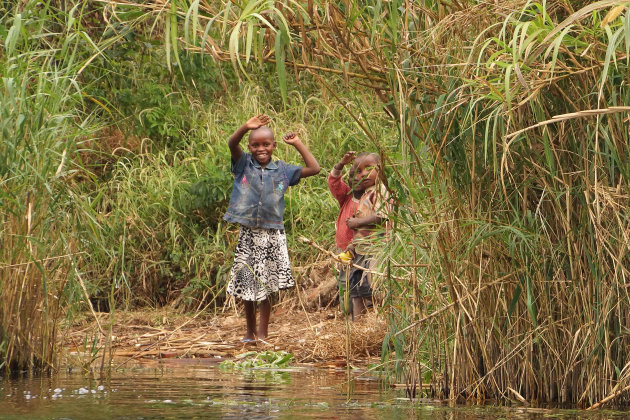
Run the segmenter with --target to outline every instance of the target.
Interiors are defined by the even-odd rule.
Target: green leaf
[[[515,309],[518,302],[518,300],[522,292],[522,287],[519,285],[517,285],[514,291],[514,293],[513,297],[510,302],[508,309],[506,323],[508,322]]]
[[[261,15],[257,13],[252,13],[251,16],[255,17],[258,19],[271,29],[272,31],[277,32],[276,28],[266,19]]]
[[[193,7],[193,13],[192,20],[193,26],[192,30],[193,44],[196,43],[197,33],[199,21],[199,0],[194,0],[191,6],[192,9]]]
[[[254,351],[250,351],[248,352],[239,354],[234,357],[237,359],[242,359],[250,356],[258,354]]]
[[[603,90],[604,86],[607,79],[610,65],[612,59],[616,61],[616,57],[614,53],[616,51],[617,41],[624,29],[620,27],[613,35],[609,34],[609,40],[603,67],[601,79],[600,84],[600,96]],[[610,31],[608,26],[606,26],[607,31]]]
[[[373,15],[371,31],[370,38],[370,43],[373,43],[378,28],[382,26],[382,23],[380,18],[382,6],[382,0],[378,0],[375,5],[373,9]]]
[[[232,31],[229,41],[229,51],[231,60],[235,70],[238,71],[238,63],[240,60],[238,56],[239,50],[239,31],[241,27],[243,22],[238,22]]]
[[[255,53],[257,55],[257,59],[262,59],[263,55],[264,44],[264,40],[267,28],[261,28],[258,33],[258,37],[257,46]]]
[[[284,30],[281,30],[276,33],[275,46],[276,67],[281,95],[284,103],[286,106],[287,98],[287,79],[285,61],[285,47]]]
[[[554,158],[549,139],[548,131],[545,127],[544,129],[543,144],[545,157],[547,162],[547,166],[551,173],[552,177],[556,176],[555,160]]]
[[[167,67],[170,73],[172,71],[171,60],[171,45],[170,28],[171,30],[170,21],[170,17],[168,16],[166,17],[165,30],[165,47],[166,61]]]
[[[245,20],[255,8],[265,2],[267,0],[250,0],[246,6],[244,7],[240,16],[240,19]]]
[[[281,29],[283,33],[284,31],[284,36],[287,40],[287,42],[291,42],[290,27],[284,15],[275,7],[272,10],[276,13],[275,17],[276,17],[280,20],[282,24],[282,28]]]
[[[206,25],[201,43],[201,51],[204,51],[206,42],[211,26],[214,22],[217,19],[218,15],[215,15]]]
[[[170,26],[170,30],[169,30],[171,41],[171,46],[173,50],[173,54],[178,65],[179,69],[183,76],[183,71],[180,60],[179,56],[177,34],[178,36],[177,17],[177,5],[175,0],[171,0],[171,10],[169,18]]]
[[[392,45],[392,49],[395,49],[398,42],[398,29],[400,25],[399,10],[400,0],[392,0],[390,3],[390,17],[388,25],[391,31]]]
[[[538,325],[537,318],[537,310],[534,299],[533,290],[532,284],[530,276],[526,276],[525,280],[526,282],[527,297],[526,301],[527,303],[527,308],[532,320],[535,329]]]
[[[222,38],[225,37],[226,32],[227,28],[227,24],[230,10],[232,4],[230,0],[226,0],[226,6],[223,12],[223,17],[222,34]]]
[[[21,31],[21,14],[19,13],[14,16],[13,24],[9,30],[6,38],[5,43],[6,54],[9,56],[12,54],[15,47],[17,43],[19,35]]]
[[[572,27],[573,26],[568,26],[563,30],[556,40],[551,44],[550,49],[552,45],[553,47],[553,51],[551,69],[551,78],[553,78],[555,68],[560,47],[562,45],[562,41],[565,36]]]
[[[508,110],[511,110],[511,101],[510,82],[512,69],[514,64],[510,64],[506,66],[504,81],[505,96],[505,100],[508,107]]]
[[[184,23],[184,36],[186,43],[190,44],[194,44],[196,42],[198,22],[198,14],[199,0],[194,0],[191,5],[188,9],[186,15]],[[190,27],[192,23],[192,31]]]
[[[249,20],[248,23],[247,31],[246,44],[246,50],[245,54],[246,58],[246,62],[248,65],[250,58],[251,53],[253,38],[255,28],[254,24],[252,20]]]
[[[279,366],[283,366],[287,364],[288,362],[292,360],[293,356],[291,353],[285,353],[276,359],[275,364]]]

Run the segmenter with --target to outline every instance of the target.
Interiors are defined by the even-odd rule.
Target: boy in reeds
[[[371,303],[372,291],[368,271],[371,263],[369,238],[373,235],[375,230],[387,220],[387,202],[384,188],[379,181],[380,159],[377,154],[364,152],[357,155],[355,151],[348,151],[334,167],[328,178],[329,190],[339,203],[340,210],[336,223],[336,244],[343,252],[339,257],[347,262],[340,271],[338,281],[340,293],[340,304],[345,314],[351,314],[353,320],[364,314]],[[342,168],[352,162],[353,163],[349,172],[347,185],[342,178]]]

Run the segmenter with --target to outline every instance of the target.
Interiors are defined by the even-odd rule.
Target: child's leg
[[[258,338],[265,339],[268,335],[268,327],[270,316],[271,306],[270,301],[268,298],[260,302],[259,307],[260,305],[260,321],[257,333]]]
[[[247,332],[244,338],[246,340],[251,340],[255,339],[256,325],[256,301],[244,301],[245,314],[246,318],[247,328]]]
[[[354,320],[367,312],[367,307],[370,302],[372,294],[372,289],[369,280],[370,276],[368,272],[361,270],[356,270],[360,271],[353,290],[353,320]],[[370,270],[371,261],[368,257],[357,254],[355,263],[363,267],[367,270]]]
[[[355,320],[359,318],[359,317],[367,312],[367,310],[365,302],[365,298],[361,297],[353,297],[352,300],[353,310],[352,308],[353,320]]]

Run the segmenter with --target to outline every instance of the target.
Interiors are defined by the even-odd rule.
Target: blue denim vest
[[[279,160],[269,162],[265,168],[261,167],[257,160],[248,153],[243,153],[237,162],[232,161],[231,170],[235,177],[230,202],[224,220],[252,227],[272,229],[284,229],[283,218],[285,205],[284,194],[288,187],[295,185],[300,181],[302,166],[291,165]]]

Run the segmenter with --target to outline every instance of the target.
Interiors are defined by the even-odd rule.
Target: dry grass
[[[154,310],[130,311],[117,310],[113,314],[85,312],[63,328],[62,346],[68,362],[91,370],[100,364],[111,362],[114,367],[135,359],[232,357],[245,351],[254,350],[283,350],[293,353],[297,362],[334,367],[344,366],[349,362],[355,366],[380,361],[382,345],[386,330],[386,322],[377,313],[376,307],[359,320],[347,324],[338,307],[336,280],[330,260],[318,259],[314,263],[293,269],[298,288],[283,292],[271,315],[268,339],[252,344],[243,344],[241,340],[245,331],[245,321],[241,305],[237,305],[233,299],[228,299],[218,313],[200,311],[193,314],[183,314],[169,306]]]
[[[57,354],[56,339],[59,318],[63,318],[63,295],[68,276],[69,260],[74,254],[51,255],[47,254],[62,247],[41,250],[36,244],[44,234],[52,238],[58,237],[54,229],[47,229],[42,218],[32,211],[34,207],[46,214],[47,206],[29,195],[29,200],[26,204],[27,213],[23,217],[8,215],[4,218],[2,246],[0,248],[0,261],[6,262],[0,265],[0,299],[2,303],[0,311],[0,341],[3,345],[0,352],[0,370],[53,370]],[[71,246],[64,250],[72,250]]]
[[[287,309],[275,309],[271,316],[270,335],[265,341],[246,345],[240,342],[245,330],[245,321],[243,316],[232,311],[217,316],[201,313],[196,316],[177,315],[168,310],[132,312],[115,312],[111,333],[111,350],[115,366],[134,358],[156,358],[231,357],[248,350],[283,350],[293,353],[299,363],[311,363],[344,365],[347,359],[354,364],[363,365],[368,361],[373,362],[379,358],[386,327],[385,322],[372,312],[359,321],[350,324],[351,353],[346,353],[346,324],[337,307],[326,310],[309,313]],[[61,344],[66,350],[66,356],[71,363],[82,365],[101,357],[104,350],[105,336],[101,334],[91,314],[87,313],[69,326]],[[109,323],[109,314],[99,314],[100,324]],[[96,355],[92,347],[94,336],[100,344]]]

